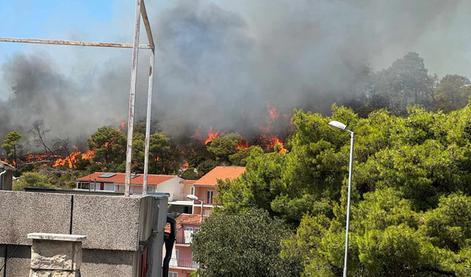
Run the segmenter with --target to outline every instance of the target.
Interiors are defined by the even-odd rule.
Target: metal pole
[[[204,202],[201,200],[199,201],[201,202],[200,215],[201,215],[200,222],[201,224],[203,221],[203,206]]]
[[[133,44],[129,43],[102,42],[96,42],[78,41],[68,40],[48,39],[26,38],[16,38],[0,37],[0,42],[13,43],[18,43],[39,44],[48,45],[71,46],[75,46],[98,47],[121,48],[133,48]],[[143,44],[144,45],[139,45],[139,48],[146,49],[152,49],[152,46]]]
[[[142,194],[145,195],[147,194],[148,180],[148,168],[149,158],[150,136],[151,115],[152,109],[153,85],[154,74],[155,52],[154,50],[150,50],[150,68],[148,84],[148,91],[147,108],[146,123],[145,146],[144,169],[143,191]]]
[[[347,203],[346,214],[346,226],[345,245],[344,266],[343,273],[343,277],[347,277],[347,272],[348,250],[349,231],[350,215],[350,204],[351,192],[352,178],[353,160],[354,138],[354,133],[351,131],[347,131],[349,132],[351,137],[350,146],[349,168],[348,187]]]
[[[140,12],[141,0],[136,0],[135,25],[134,32],[134,36],[132,58],[131,83],[130,88],[129,99],[128,122],[127,142],[126,161],[125,186],[125,192],[124,196],[129,198],[130,191],[129,184],[130,186],[131,174],[132,151],[133,131],[134,119],[135,97],[137,85],[137,68],[139,48],[140,22],[141,21]]]

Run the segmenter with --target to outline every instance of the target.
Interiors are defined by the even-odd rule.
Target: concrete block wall
[[[16,256],[7,255],[7,277],[14,276],[28,276],[17,273],[28,272],[30,260],[31,241],[26,238],[28,233],[53,233],[86,235],[87,239],[83,242],[82,276],[137,276],[139,270],[140,245],[144,245],[149,240],[155,237],[162,240],[162,234],[158,236],[152,236],[153,226],[156,217],[159,213],[158,205],[161,200],[157,200],[153,197],[134,196],[125,198],[121,196],[28,192],[0,191],[0,223],[0,268],[3,264],[5,248]],[[166,198],[161,209],[166,211]],[[16,247],[16,254],[11,251]],[[148,245],[163,245],[160,243]]]

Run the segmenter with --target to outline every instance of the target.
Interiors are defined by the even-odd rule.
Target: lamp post
[[[350,143],[349,167],[348,188],[347,202],[346,215],[346,226],[345,245],[344,260],[343,277],[347,277],[347,272],[348,250],[349,229],[350,217],[350,206],[351,190],[352,178],[353,160],[354,138],[354,132],[348,129],[346,125],[340,122],[336,121],[330,121],[329,124],[331,126],[340,129],[349,133],[351,138]]]
[[[186,196],[189,199],[195,201],[200,201],[201,206],[200,209],[200,213],[201,217],[200,219],[200,223],[202,223],[203,219],[203,206],[204,202],[202,200],[198,200],[200,199],[195,195],[190,194]]]

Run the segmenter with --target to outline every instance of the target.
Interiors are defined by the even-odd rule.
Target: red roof
[[[195,180],[184,180],[183,179],[182,184],[187,185],[192,185],[197,181]]]
[[[95,182],[112,183],[120,185],[124,185],[125,179],[125,173],[96,172],[89,175],[82,177],[77,180],[79,182]],[[158,185],[164,182],[177,177],[178,176],[172,175],[164,175],[148,174],[148,185]],[[131,185],[143,185],[143,174],[136,174],[134,178],[131,178]],[[111,177],[105,177],[106,175]]]
[[[199,214],[189,214],[181,213],[176,219],[176,226],[177,230],[181,229],[183,226],[184,225],[190,225],[197,226],[201,225],[201,215]],[[166,224],[165,229],[166,232],[170,232],[170,225],[168,224]]]
[[[195,185],[216,186],[218,180],[232,180],[237,178],[245,172],[245,167],[233,166],[217,166],[199,179],[195,183]]]

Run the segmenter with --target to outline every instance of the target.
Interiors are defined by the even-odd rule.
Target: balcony
[[[193,260],[187,259],[173,259],[173,257],[170,261],[170,268],[177,268],[194,269],[198,269],[199,267],[198,263],[194,262]]]
[[[176,244],[184,244],[189,246],[189,245],[191,242],[191,238],[186,238],[186,240],[184,236],[177,236],[176,240]]]

